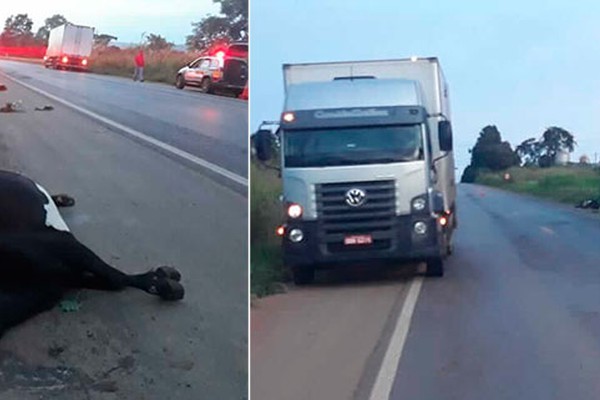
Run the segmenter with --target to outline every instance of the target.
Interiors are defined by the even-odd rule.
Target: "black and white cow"
[[[9,328],[44,310],[51,308],[58,303],[65,292],[74,288],[88,288],[115,291],[131,286],[168,300],[181,300],[184,295],[184,288],[179,282],[181,275],[174,267],[162,267],[140,274],[132,275],[126,274],[110,266],[75,238],[56,208],[75,204],[74,200],[66,195],[50,196],[43,187],[22,175],[0,170],[0,335]]]

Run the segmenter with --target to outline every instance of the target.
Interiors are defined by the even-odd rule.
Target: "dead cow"
[[[76,288],[87,288],[116,291],[129,287],[134,287],[167,300],[181,300],[184,295],[184,288],[179,282],[181,275],[174,267],[162,267],[135,275],[126,274],[110,266],[75,238],[58,212],[57,207],[70,206],[75,202],[67,195],[51,196],[38,184],[22,175],[0,170],[0,336],[9,328],[42,311],[52,308],[68,290]]]

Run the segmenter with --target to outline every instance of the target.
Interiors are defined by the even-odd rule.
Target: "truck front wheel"
[[[293,279],[294,283],[299,286],[302,285],[306,285],[311,283],[314,281],[315,273],[314,267],[304,266],[292,266]]]
[[[426,261],[427,266],[427,270],[426,275],[430,277],[442,277],[444,274],[444,264],[442,258],[438,257],[436,258],[430,259]]]

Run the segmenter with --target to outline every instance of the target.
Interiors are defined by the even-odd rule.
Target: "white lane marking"
[[[545,233],[550,235],[554,235],[555,233],[552,229],[544,226],[541,226],[540,229]]]
[[[162,149],[216,173],[244,186],[248,187],[248,179],[208,161],[153,138],[141,132],[131,128],[79,106],[36,87],[26,83],[3,72],[0,73],[9,79],[35,92],[51,99],[88,116],[127,133],[132,136],[147,142]]]
[[[36,187],[44,194],[48,201],[48,204],[44,205],[46,212],[46,226],[54,228],[61,231],[69,232],[69,229],[59,212],[54,202],[51,197],[45,189],[40,185],[36,183]]]
[[[369,398],[371,400],[388,400],[397,371],[409,330],[412,317],[421,289],[423,282],[423,277],[416,277],[411,283],[399,317],[398,318],[381,366]]]

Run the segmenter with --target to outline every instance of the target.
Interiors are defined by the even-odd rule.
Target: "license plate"
[[[367,245],[372,244],[372,236],[370,235],[353,235],[349,236],[344,237],[344,245]]]

